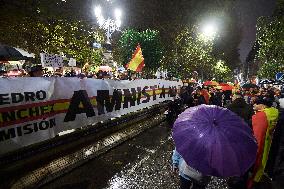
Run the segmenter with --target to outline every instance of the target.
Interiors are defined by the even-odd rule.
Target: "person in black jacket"
[[[224,96],[223,103],[224,106],[228,106],[231,102],[232,98],[231,100],[232,91],[230,90],[225,90],[227,91],[223,91]]]
[[[227,108],[238,115],[239,116],[244,119],[244,121],[250,125],[251,127],[251,121],[253,114],[254,116],[254,111],[252,106],[246,103],[242,95],[240,94],[235,94],[232,99],[233,101]]]
[[[222,94],[223,96],[222,92],[219,91],[221,90],[212,89],[210,95],[211,95],[210,98],[210,104],[220,106],[222,106]]]
[[[232,99],[232,102],[227,108],[238,115],[239,116],[244,119],[245,122],[248,123],[249,126],[252,127],[252,116],[254,115],[254,111],[252,106],[246,103],[242,95],[240,94],[235,94]],[[233,177],[228,180],[228,183],[229,189],[245,189],[246,187],[246,182],[248,178],[248,171],[246,174],[240,177]]]
[[[189,107],[190,107],[194,106],[194,102],[193,102],[194,100],[191,94],[193,90],[193,88],[189,86],[190,87],[183,87],[181,91],[180,98],[182,99],[183,103],[184,104],[188,106]]]

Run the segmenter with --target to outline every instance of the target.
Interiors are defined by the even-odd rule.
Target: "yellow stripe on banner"
[[[66,102],[62,103],[58,103],[54,104],[54,111],[58,111],[67,110],[69,108],[70,102]]]
[[[6,109],[8,110],[4,112],[0,112],[0,123],[4,124],[8,122],[16,122],[20,120],[33,118],[36,117],[43,116],[47,114],[54,113],[60,111],[66,111],[69,107],[70,102],[57,102],[59,103],[49,104],[34,104],[33,108],[29,105],[26,107],[21,106],[17,107],[14,108],[16,109]]]
[[[50,105],[44,104],[40,105],[35,103],[34,107],[29,107],[23,108],[23,106],[17,107],[14,108],[16,109],[9,110],[2,112],[0,112],[0,124],[5,124],[5,122],[17,121],[19,120],[36,117],[41,116],[52,113],[61,112],[67,111],[70,105],[70,101],[61,102],[57,102],[57,104],[55,100],[54,104],[48,104]],[[90,98],[91,103],[94,107],[98,105],[97,104],[96,98]],[[155,90],[155,94],[158,96],[163,92],[160,88],[159,90]],[[149,96],[153,96],[153,92],[152,90],[150,91],[146,91],[146,92]],[[123,104],[125,100],[125,96],[123,94],[122,98],[122,102]],[[164,90],[166,94],[170,91],[167,89]],[[142,94],[141,93],[141,98],[145,98],[146,96]],[[138,98],[138,93],[136,93],[136,98]],[[79,106],[82,107],[82,104]]]

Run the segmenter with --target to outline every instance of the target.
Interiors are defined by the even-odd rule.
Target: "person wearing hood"
[[[257,154],[255,163],[253,167],[252,173],[247,183],[247,188],[249,189],[260,184],[262,179],[265,175],[264,171],[265,171],[268,160],[270,150],[274,133],[279,116],[279,112],[277,108],[272,107],[273,102],[274,101],[268,98],[259,99],[255,102],[254,107],[257,113],[252,117],[252,124],[253,132],[258,144]]]
[[[232,102],[227,108],[238,115],[239,116],[244,119],[244,121],[250,125],[251,127],[251,121],[253,114],[254,116],[254,111],[252,107],[253,106],[251,106],[245,102],[245,100],[241,94],[234,94],[233,98],[231,99],[233,100]]]
[[[173,150],[172,161],[172,168],[173,172],[178,173],[180,178],[180,188],[178,189],[205,189],[211,177],[202,175],[202,174],[193,168],[188,165],[182,157],[177,151],[176,149]]]

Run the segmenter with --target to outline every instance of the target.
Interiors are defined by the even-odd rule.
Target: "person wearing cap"
[[[278,119],[279,113],[277,109],[273,107],[272,106],[273,102],[274,101],[268,98],[262,98],[264,99],[259,99],[255,101],[254,109],[256,110],[256,114],[252,117],[252,124],[253,132],[258,144],[257,155],[255,163],[252,170],[252,173],[247,183],[247,187],[250,189],[251,188],[255,185],[257,186],[261,181],[261,180],[264,175],[264,173],[268,159],[268,157],[272,141],[273,135]]]
[[[173,150],[172,159],[172,171],[179,174],[180,181],[180,185],[179,189],[205,189],[210,179],[210,177],[202,175],[202,174],[193,168],[188,165],[187,164],[183,158],[177,151],[176,149]]]

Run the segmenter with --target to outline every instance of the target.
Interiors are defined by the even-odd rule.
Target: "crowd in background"
[[[283,141],[284,110],[284,91],[272,85],[255,88],[237,88],[234,90],[223,91],[212,86],[195,87],[191,86],[185,86],[181,89],[180,98],[173,103],[170,107],[168,119],[172,125],[179,114],[186,108],[200,105],[202,104],[215,105],[227,108],[242,118],[252,130],[258,144],[257,158],[253,167],[244,175],[241,177],[228,178],[228,184],[230,189],[240,189],[263,188],[262,183],[264,178],[270,181],[276,177],[280,168],[279,166],[284,156],[283,149],[279,147]],[[202,179],[197,181],[195,179],[183,174],[180,170],[179,172],[181,183],[180,189],[195,188],[205,188],[205,183],[202,184]],[[176,173],[179,168],[178,160],[182,158],[174,149],[173,158],[173,169]]]
[[[253,131],[258,144],[258,152],[256,161],[254,165],[246,174],[241,177],[227,179],[230,189],[243,189],[257,187],[263,177],[274,178],[277,174],[277,166],[282,158],[277,158],[279,153],[284,157],[284,150],[279,152],[279,147],[282,138],[284,138],[282,130],[282,125],[284,125],[284,87],[280,88],[271,85],[264,87],[242,88],[238,86],[231,90],[223,90],[214,86],[198,86],[194,85],[183,86],[180,91],[180,98],[170,103],[167,117],[170,124],[173,124],[178,115],[186,108],[201,105],[201,104],[214,105],[227,108],[242,118]],[[125,80],[148,79],[156,79],[155,75],[144,75],[140,73],[134,73],[126,70],[120,72],[116,72],[99,70],[96,72],[77,72],[72,68],[63,72],[62,67],[51,72],[39,65],[35,65],[25,70],[19,70],[17,77],[69,77],[103,79]],[[202,179],[201,182],[180,173],[181,179],[181,189],[196,188],[205,188],[205,185],[201,183],[204,179],[201,174],[197,177]],[[182,158],[175,149],[173,157],[173,166],[175,171],[179,169],[177,159]],[[5,71],[0,70],[0,77],[10,77]],[[264,126],[263,123],[267,123],[268,126]],[[197,175],[200,173],[193,173]]]
[[[35,65],[31,67],[26,69],[22,69],[15,71],[16,75],[9,75],[8,71],[0,70],[0,77],[77,77],[82,79],[85,78],[103,79],[124,80],[148,79],[154,79],[158,78],[154,75],[150,75],[150,74],[145,75],[145,73],[138,73],[132,72],[129,70],[119,70],[115,72],[113,71],[97,70],[96,72],[94,71],[85,71],[79,72],[72,68],[70,68],[67,70],[62,71],[64,70],[62,68],[58,68],[51,71],[46,68],[44,68],[40,65]],[[171,78],[163,78],[166,79],[173,79]]]
[[[205,86],[201,87],[199,86],[195,87],[191,86],[186,86],[182,87],[180,94],[180,98],[181,98],[184,104],[190,107],[202,104],[214,105],[226,107],[230,105],[237,97],[244,99],[245,103],[253,106],[258,99],[265,99],[272,102],[273,107],[279,108],[281,105],[284,109],[284,104],[282,100],[284,93],[284,88],[280,89],[271,85],[266,87],[252,88],[237,88],[233,90],[227,90],[223,91],[222,89],[218,89],[212,86]]]

